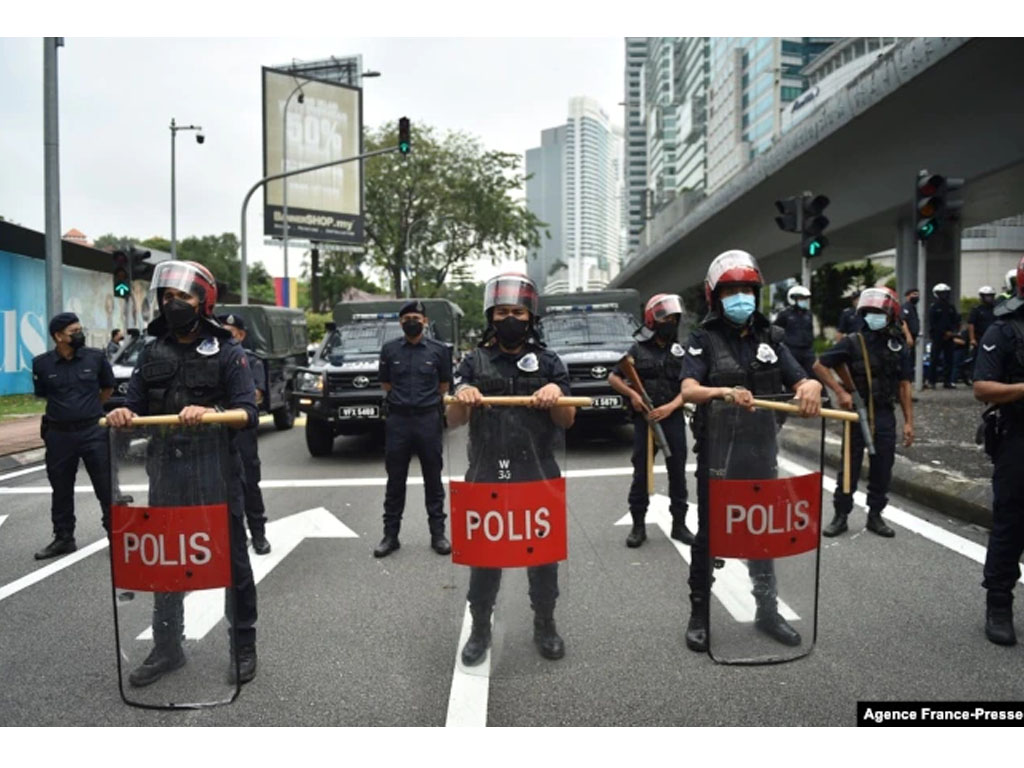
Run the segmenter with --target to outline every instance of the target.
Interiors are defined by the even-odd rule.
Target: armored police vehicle
[[[607,382],[608,375],[634,342],[633,333],[642,325],[642,306],[638,292],[630,288],[598,291],[540,295],[538,315],[543,340],[547,346],[559,355],[569,372],[571,395],[591,397],[594,405],[578,410],[581,418],[603,417],[610,420],[627,421],[631,413],[629,405]]]
[[[402,298],[338,303],[333,310],[334,323],[328,324],[328,330],[310,365],[299,372],[293,401],[298,411],[306,414],[306,443],[311,456],[330,455],[335,436],[361,434],[383,426],[385,393],[381,387],[378,375],[380,353],[384,343],[402,335],[398,314],[401,307],[414,299]],[[444,343],[454,352],[459,339],[459,320],[463,313],[457,305],[444,299],[422,299],[429,321],[424,334]]]
[[[259,410],[273,415],[275,427],[279,430],[289,429],[294,425],[295,411],[291,396],[295,388],[296,373],[307,364],[308,328],[304,311],[300,309],[258,305],[228,305],[217,305],[217,314],[236,314],[244,319],[246,334],[243,347],[252,352],[263,361],[266,379],[260,388],[265,394],[262,402],[258,404]]]

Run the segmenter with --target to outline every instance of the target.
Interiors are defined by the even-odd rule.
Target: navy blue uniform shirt
[[[704,336],[706,331],[698,327],[691,334],[685,346],[685,355],[682,361],[680,380],[692,378],[702,385],[707,385],[709,365],[706,355],[712,354],[710,348],[705,348]],[[742,336],[736,331],[730,329],[725,332],[729,349],[739,366],[746,370],[755,359],[759,345],[755,334],[749,332]],[[777,345],[780,370],[784,384],[789,388],[808,376],[783,342]]]
[[[528,344],[517,354],[504,353],[496,342],[493,346],[478,349],[475,354],[487,354],[492,362],[501,375],[511,378],[516,375],[518,369],[526,375],[535,376],[556,384],[560,387],[564,396],[570,396],[570,377],[564,364],[557,354],[548,349]],[[474,353],[464,357],[458,367],[455,377],[456,386],[463,384],[476,386],[476,372],[474,366]],[[534,366],[527,363],[529,354],[536,355],[537,367],[535,371],[528,370]]]
[[[254,388],[262,391],[264,400],[266,400],[267,393],[266,389],[267,387],[265,369],[264,363],[259,357],[249,350],[245,350],[245,354],[252,376],[254,384]]]
[[[862,316],[858,314],[854,307],[850,307],[842,311],[839,319],[837,328],[838,332],[845,334],[855,333],[865,329],[866,327]]]
[[[790,349],[809,350],[813,347],[814,336],[813,331],[813,321],[811,311],[792,306],[781,311],[775,319],[774,324],[785,331],[784,341]]]
[[[234,339],[217,338],[201,324],[200,336],[188,345],[194,348],[204,344],[217,344],[215,356],[219,364],[220,378],[226,392],[225,402],[218,404],[226,410],[244,409],[249,417],[248,427],[258,424],[258,415],[252,377],[244,350]],[[177,344],[175,337],[169,334],[146,345],[140,353],[138,363],[131,376],[125,406],[138,415],[149,415],[149,402],[147,385],[140,372],[148,359],[150,350],[154,344]]]
[[[960,315],[952,304],[936,300],[929,309],[929,336],[934,341],[942,341],[946,332],[957,333],[960,323]]]
[[[405,336],[386,342],[381,350],[379,368],[379,379],[381,383],[391,383],[391,389],[386,400],[392,405],[410,407],[426,407],[438,405],[441,400],[439,385],[444,382],[452,383],[451,353],[447,345],[424,336],[416,344],[410,343]]]
[[[991,381],[1009,383],[1010,368],[1016,349],[1017,342],[1012,325],[1007,321],[1011,318],[999,318],[986,332],[980,340],[976,355],[976,362],[973,377],[974,381]],[[1012,317],[1024,323],[1024,316],[1018,312]]]
[[[877,348],[881,348],[888,344],[890,339],[901,345],[899,381],[912,381],[914,377],[913,366],[913,359],[905,343],[905,339],[902,333],[894,337],[887,332],[863,331],[863,336],[870,355]],[[819,361],[823,366],[834,369],[843,364],[848,364],[854,359],[862,359],[863,353],[858,340],[852,336],[846,336],[820,355]],[[873,375],[878,376],[878,372],[872,371]]]
[[[982,303],[974,307],[969,314],[968,324],[974,325],[975,335],[975,339],[980,342],[986,332],[995,320],[994,313],[995,304],[990,305]]]
[[[116,384],[111,365],[102,351],[94,348],[83,347],[78,349],[70,359],[62,358],[55,349],[34,357],[32,365],[32,371],[35,396],[47,399],[46,415],[48,419],[58,422],[69,422],[102,417],[104,412],[99,397],[100,390],[114,388]]]
[[[920,321],[916,306],[908,301],[903,304],[901,312],[903,318],[906,323],[912,338],[917,339],[920,335]]]

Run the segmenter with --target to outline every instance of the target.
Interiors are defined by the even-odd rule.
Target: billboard
[[[272,175],[291,170],[309,167],[360,154],[362,150],[362,89],[294,74],[263,66],[263,120],[264,176]],[[363,240],[363,191],[361,162],[355,161],[267,183],[264,188],[264,234],[281,238],[283,231],[284,184],[288,182],[287,197],[289,238],[336,243],[361,244]],[[284,112],[286,102],[288,106],[287,121]]]

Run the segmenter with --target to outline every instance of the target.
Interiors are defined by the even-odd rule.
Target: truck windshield
[[[145,337],[139,336],[132,339],[128,344],[112,362],[117,365],[134,368],[138,362],[138,358],[145,344]]]
[[[349,325],[343,326],[331,334],[324,348],[324,357],[334,358],[346,355],[379,353],[383,345],[387,341],[403,335],[398,320],[384,322],[359,322]]]
[[[545,316],[541,322],[544,343],[554,346],[568,346],[616,344],[629,346],[636,326],[627,315],[615,313],[565,313]]]

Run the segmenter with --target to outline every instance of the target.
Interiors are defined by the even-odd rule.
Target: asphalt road
[[[749,726],[852,726],[860,700],[1024,700],[1020,647],[1002,649],[987,642],[983,633],[984,599],[978,555],[986,543],[985,531],[894,496],[889,519],[898,534],[889,541],[863,531],[863,506],[851,516],[852,534],[824,542],[821,552],[817,645],[806,659],[768,666],[727,666],[686,650],[683,635],[688,616],[686,547],[678,547],[652,522],[647,543],[635,551],[624,546],[631,433],[623,427],[604,439],[572,438],[568,448],[569,561],[560,567],[561,598],[555,615],[568,652],[558,663],[541,660],[533,650],[525,578],[509,573],[502,587],[501,621],[488,679],[455,669],[465,605],[465,570],[430,551],[420,484],[410,484],[400,551],[379,561],[370,554],[380,537],[384,449],[373,437],[338,439],[333,456],[314,460],[306,453],[301,426],[284,433],[264,424],[260,439],[266,502],[272,524],[322,506],[353,535],[302,538],[259,582],[258,676],[232,705],[197,711],[161,712],[127,707],[118,694],[109,564],[95,498],[87,491],[77,494],[79,551],[72,564],[34,562],[31,554],[49,540],[48,488],[42,470],[0,478],[0,725],[444,726],[460,716],[492,726]],[[810,617],[804,614],[797,625],[810,637]],[[657,492],[667,493],[666,476],[660,473]],[[830,519],[831,497],[825,493],[825,520]],[[718,600],[712,620],[725,615]],[[663,496],[651,508],[665,509]],[[82,467],[78,485],[88,483]]]

